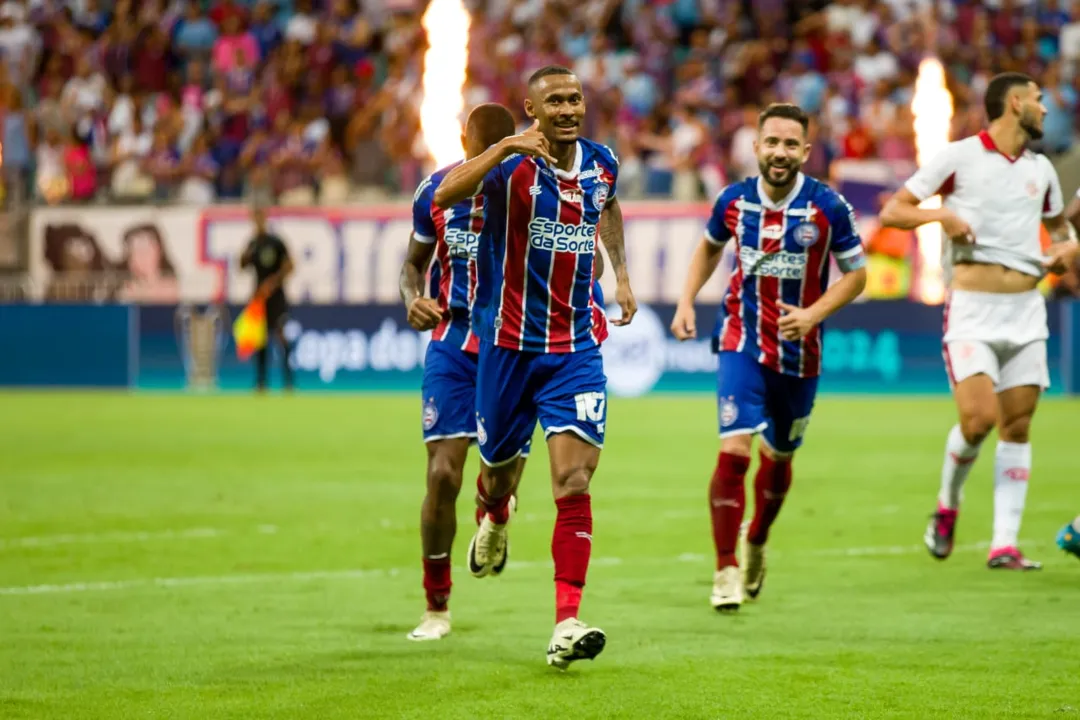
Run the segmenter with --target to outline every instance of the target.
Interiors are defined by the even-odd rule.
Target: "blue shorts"
[[[606,420],[606,380],[600,348],[594,347],[577,353],[551,354],[522,352],[494,346],[491,342],[482,341],[480,346],[476,403],[477,430],[481,458],[490,466],[498,466],[515,459],[539,420],[547,438],[556,433],[569,432],[598,447],[603,445]]]
[[[435,341],[428,344],[426,353],[422,389],[423,399],[422,422],[424,442],[458,438],[477,439],[477,426],[475,413],[478,358],[476,354],[465,351],[452,343]],[[528,456],[532,432],[520,447],[522,456]]]
[[[804,433],[808,424],[816,395],[818,377],[803,378],[782,374],[761,365],[753,355],[741,352],[727,351],[719,353],[718,390],[718,412],[721,438],[734,435],[762,433],[765,441],[775,451],[788,454],[801,446]]]

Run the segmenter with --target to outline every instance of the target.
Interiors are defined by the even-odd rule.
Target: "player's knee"
[[[1029,440],[1029,435],[1031,419],[1031,415],[1024,415],[1013,418],[1007,418],[1003,420],[999,432],[999,438],[1003,441],[1013,443],[1027,443]]]
[[[994,413],[982,411],[967,414],[961,418],[960,427],[965,440],[972,445],[977,445],[981,443],[993,429],[997,421],[997,417]]]
[[[721,443],[721,452],[726,454],[747,457],[751,457],[753,436],[750,434],[739,434],[722,438]]]
[[[455,502],[461,488],[463,479],[462,469],[452,458],[440,453],[436,453],[429,459],[428,476],[428,495],[438,504],[451,504]]]
[[[556,498],[566,497],[576,495],[582,495],[588,493],[592,474],[592,470],[586,467],[576,467],[566,469],[557,473],[554,479],[554,493]]]

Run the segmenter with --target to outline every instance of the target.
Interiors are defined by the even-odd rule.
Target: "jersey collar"
[[[565,171],[558,168],[552,168],[557,177],[568,180],[572,180],[576,178],[580,172],[583,158],[583,155],[580,140],[575,142],[575,155],[571,170]]]
[[[757,190],[761,206],[769,210],[783,210],[797,197],[803,188],[805,177],[800,171],[796,176],[796,181],[789,194],[778,203],[773,203],[766,193],[765,184],[763,178],[759,176],[757,180]]]

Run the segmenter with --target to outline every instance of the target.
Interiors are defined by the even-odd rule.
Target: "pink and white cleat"
[[[1041,563],[1028,559],[1014,546],[991,549],[987,563],[988,568],[993,569],[1018,570],[1025,571],[1042,569]]]
[[[931,555],[940,560],[947,558],[953,550],[955,530],[959,510],[946,508],[939,505],[938,510],[932,515],[924,536],[924,542]]]

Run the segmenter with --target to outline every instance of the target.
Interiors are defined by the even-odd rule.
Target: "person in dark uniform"
[[[242,254],[240,264],[243,269],[254,267],[256,278],[255,298],[265,300],[268,338],[277,343],[281,351],[282,357],[285,388],[291,390],[294,384],[292,370],[289,365],[289,349],[284,333],[284,326],[287,319],[288,305],[283,286],[286,278],[292,272],[294,265],[283,239],[267,230],[265,209],[257,207],[252,210],[252,218],[255,225],[255,234]],[[265,391],[267,384],[267,370],[270,342],[256,353],[257,387],[258,391]]]

